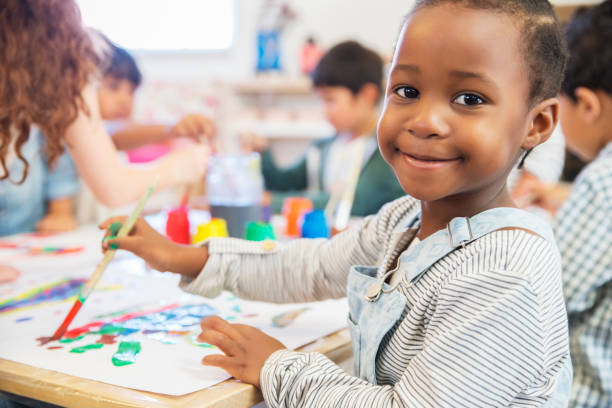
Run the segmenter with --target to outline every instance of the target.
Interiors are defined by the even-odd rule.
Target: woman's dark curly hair
[[[97,69],[99,57],[95,51],[89,35],[82,25],[79,10],[73,0],[3,0],[0,12],[0,181],[10,177],[6,161],[10,146],[14,143],[16,156],[26,165],[20,184],[27,178],[28,164],[21,152],[22,146],[28,141],[31,126],[36,124],[45,136],[45,152],[50,164],[65,150],[63,140],[67,129],[81,111],[89,112],[81,94],[83,89]]]

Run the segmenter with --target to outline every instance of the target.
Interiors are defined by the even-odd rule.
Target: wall
[[[283,38],[283,59],[288,76],[298,76],[298,57],[300,48],[304,40],[310,35],[314,36],[322,45],[328,47],[337,42],[348,39],[356,39],[373,48],[383,55],[390,55],[403,17],[413,4],[413,0],[396,1],[392,0],[294,0],[290,2],[299,17],[285,30]],[[255,41],[256,23],[263,0],[234,0],[236,4],[237,25],[235,33],[235,41],[232,49],[222,53],[168,54],[142,54],[137,57],[146,79],[175,81],[248,79],[253,73],[255,64]],[[552,4],[559,5],[577,4],[577,0],[554,0]],[[597,3],[597,0],[583,0],[578,3]]]

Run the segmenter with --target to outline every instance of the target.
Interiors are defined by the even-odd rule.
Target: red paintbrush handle
[[[60,326],[52,336],[51,340],[56,340],[60,338],[66,331],[68,327],[80,309],[83,303],[80,299],[77,299],[73,306]]]

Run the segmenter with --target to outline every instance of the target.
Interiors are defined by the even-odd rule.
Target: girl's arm
[[[231,238],[215,238],[208,240],[203,247],[191,247],[174,244],[156,232],[141,219],[137,222],[130,236],[104,242],[105,247],[116,243],[119,248],[131,251],[159,270],[180,273],[183,277],[181,285],[184,290],[207,297],[215,297],[224,290],[228,290],[245,299],[259,300],[282,303],[303,302],[342,297],[346,295],[346,283],[349,270],[352,265],[374,265],[382,258],[386,244],[402,216],[418,207],[418,202],[411,198],[404,198],[388,204],[375,216],[366,218],[360,227],[350,229],[329,239],[301,239],[283,243],[272,241],[254,242]],[[113,218],[100,225],[103,229],[122,218]]]
[[[171,126],[159,124],[143,124],[131,123],[121,127],[113,134],[112,139],[117,149],[122,150],[127,150],[136,148],[147,144],[158,143],[174,138],[183,137],[189,137],[197,141],[203,137],[211,141],[215,130],[215,126],[212,120],[203,115],[195,114],[191,114],[185,116],[175,124]]]
[[[156,176],[160,177],[157,187],[158,190],[177,184],[194,182],[200,179],[205,170],[208,157],[208,148],[202,144],[174,151],[149,165],[135,166],[124,165],[120,160],[111,138],[107,133],[101,119],[94,87],[90,85],[83,90],[83,97],[89,109],[89,115],[80,111],[78,117],[67,130],[66,141],[79,174],[85,181],[99,201],[108,206],[115,207],[134,202],[145,192]]]
[[[159,143],[167,140],[171,138],[170,130],[170,126],[161,124],[135,124],[130,123],[120,127],[112,136],[113,143],[118,150],[128,150],[137,148],[147,144]]]

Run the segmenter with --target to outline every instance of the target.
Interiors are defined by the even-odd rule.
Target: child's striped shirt
[[[600,153],[596,159],[583,170],[575,182],[571,195],[560,210],[556,220],[556,235],[562,256],[564,289],[567,305],[570,329],[570,346],[574,371],[574,380],[570,407],[612,407],[612,143],[609,143]]]
[[[321,354],[283,350],[272,354],[261,371],[261,388],[269,407],[459,407],[542,406],[556,385],[555,375],[569,358],[567,323],[562,291],[560,258],[557,249],[544,239],[521,230],[499,230],[451,253],[433,265],[419,281],[410,287],[403,282],[398,288],[408,301],[402,317],[381,343],[376,363],[377,386],[349,375]],[[388,204],[375,216],[366,218],[361,227],[346,231],[330,240],[297,240],[275,246],[233,239],[214,239],[209,242],[210,259],[196,280],[182,282],[184,289],[206,296],[216,296],[225,288],[244,298],[277,302],[304,302],[345,296],[348,272],[351,265],[383,265],[380,271],[404,249],[390,245],[392,234],[407,215],[418,213],[419,201],[406,197]]]

